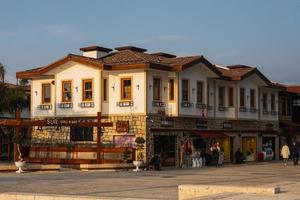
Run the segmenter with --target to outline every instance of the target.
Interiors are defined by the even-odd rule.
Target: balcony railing
[[[63,103],[59,103],[57,104],[59,108],[66,109],[74,108],[73,107],[73,103],[69,102],[61,102]]]
[[[254,108],[250,108],[250,113],[257,113],[258,111],[258,109]]]
[[[262,113],[264,115],[269,115],[270,113],[271,112],[267,110],[263,110]]]
[[[188,108],[190,108],[194,106],[194,104],[189,102],[181,102],[181,107]]]
[[[83,102],[79,103],[79,106],[82,108],[94,108],[94,102]]]
[[[152,101],[152,106],[155,107],[165,107],[166,106],[165,102],[157,101]]]
[[[247,112],[247,108],[245,107],[239,107],[239,111],[242,112]]]
[[[202,103],[197,103],[196,106],[196,108],[201,109],[206,109],[207,107],[207,105]]]
[[[43,105],[39,105],[38,108],[38,109],[43,110],[52,110],[52,105],[50,104],[41,104]]]
[[[269,112],[271,113],[269,114],[274,115],[278,115],[278,112],[274,110]]]
[[[118,103],[117,101],[117,106],[122,107],[131,107],[135,104],[134,103],[133,101],[119,101]]]
[[[227,107],[223,106],[218,106],[218,111],[225,112],[227,109]]]

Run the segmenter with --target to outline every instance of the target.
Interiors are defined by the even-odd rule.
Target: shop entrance
[[[275,153],[276,155],[275,146],[275,137],[263,137],[262,140],[262,149],[264,153],[265,151],[266,156],[270,157],[271,160],[275,160],[276,156]]]
[[[176,144],[176,140],[175,136],[158,135],[154,135],[154,153],[158,155],[160,155],[161,159],[162,166],[175,166],[175,160]]]
[[[244,156],[246,161],[254,161],[256,160],[257,150],[257,141],[256,137],[243,137],[242,140],[242,152]]]

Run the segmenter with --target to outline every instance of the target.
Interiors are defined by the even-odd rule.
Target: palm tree
[[[0,82],[3,83],[4,83],[5,73],[5,69],[4,65],[0,62]]]

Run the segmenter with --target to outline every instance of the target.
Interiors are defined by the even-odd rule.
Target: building
[[[274,84],[255,67],[236,65],[224,67],[212,64],[203,56],[193,56],[181,57],[161,52],[148,54],[146,49],[130,46],[117,47],[115,52],[108,48],[97,46],[80,48],[84,55],[70,54],[46,66],[16,73],[17,78],[26,78],[31,79],[31,119],[67,119],[74,118],[82,120],[93,120],[99,111],[106,117],[104,121],[112,121],[115,126],[105,128],[101,142],[103,148],[107,147],[118,148],[126,146],[134,147],[134,138],[140,136],[146,138],[145,160],[149,161],[152,155],[160,153],[163,158],[163,165],[170,166],[178,166],[183,154],[186,160],[189,150],[189,143],[196,151],[209,151],[209,147],[212,142],[219,141],[224,152],[227,161],[234,161],[234,151],[240,148],[248,161],[257,160],[257,154],[263,150],[263,146],[267,144],[272,147],[277,159],[279,154],[278,92],[282,89]],[[35,159],[42,158],[44,162],[62,162],[95,163],[95,153],[92,149],[96,144],[96,129],[92,127],[45,127],[32,127],[30,156]],[[121,154],[106,153],[102,154],[104,160],[121,160]],[[76,151],[81,147],[92,147],[84,152]],[[181,144],[185,145],[186,150],[182,153]],[[42,153],[37,147],[45,147]],[[50,155],[48,148],[52,148]],[[53,148],[62,146],[66,148]],[[69,151],[67,147],[74,148]]]
[[[300,140],[300,114],[299,116],[300,110],[300,87],[298,86],[284,86],[283,90],[279,92],[279,108],[280,112],[279,119],[281,138],[281,143],[280,147],[284,143],[291,145],[293,141],[295,141],[299,142]]]

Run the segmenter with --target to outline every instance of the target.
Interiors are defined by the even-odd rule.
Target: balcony
[[[165,102],[157,101],[152,101],[152,106],[155,107],[165,107],[166,106]]]
[[[58,105],[58,108],[64,109],[68,109],[73,108],[73,103],[69,102],[64,102],[56,104]]]
[[[181,107],[186,108],[190,108],[194,106],[194,104],[189,102],[181,102]]]
[[[207,107],[207,105],[202,103],[197,103],[196,106],[196,108],[201,109],[206,109]]]
[[[133,107],[134,104],[133,101],[119,101],[118,103],[117,101],[117,106],[120,107]]]
[[[79,103],[79,106],[82,108],[94,108],[94,102],[83,102]]]
[[[263,110],[262,113],[264,115],[269,115],[270,113],[271,112],[267,110]]]
[[[245,107],[239,107],[239,111],[242,112],[247,112],[248,109]]]
[[[223,106],[218,106],[218,111],[223,112],[225,112],[227,109],[227,107]]]
[[[52,110],[52,105],[50,104],[41,104],[43,105],[38,105],[38,109],[41,110]]]
[[[250,108],[250,113],[257,113],[258,111],[258,109],[254,108]]]

